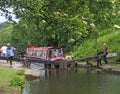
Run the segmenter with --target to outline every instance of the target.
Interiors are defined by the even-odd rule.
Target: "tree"
[[[103,29],[110,28],[116,23],[118,16],[116,10],[119,6],[119,5],[116,0],[116,2],[111,1],[107,0],[3,0],[5,1],[0,1],[0,8],[1,10],[6,12],[6,15],[8,15],[7,9],[8,7],[12,7],[15,14],[16,14],[17,18],[20,18],[20,22],[16,25],[15,24],[14,29],[12,37],[12,40],[15,44],[17,40],[18,41],[25,45],[33,44],[35,45],[48,46],[55,46],[66,47],[68,50],[74,48],[70,46],[79,45],[84,41],[84,40],[89,38],[92,36],[96,36],[98,31],[100,31]],[[91,27],[91,23],[95,24],[96,28],[97,31],[94,31]],[[19,40],[23,40],[22,42]],[[26,36],[25,37],[25,38],[22,37]]]

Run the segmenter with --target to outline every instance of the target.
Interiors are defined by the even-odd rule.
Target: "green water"
[[[45,75],[46,75],[46,77],[39,80],[33,81],[28,81],[26,82],[26,86],[23,94],[120,94],[120,76],[118,75],[110,74],[102,72],[98,72],[94,70],[82,69],[78,69],[74,71],[52,70],[48,70]]]

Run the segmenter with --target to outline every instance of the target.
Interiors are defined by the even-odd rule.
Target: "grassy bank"
[[[113,30],[107,29],[109,30],[104,30],[100,32],[98,32],[98,36],[97,39],[92,39],[94,38],[88,39],[78,46],[75,48],[74,46],[74,50],[68,53],[70,55],[72,55],[76,58],[91,56],[97,55],[96,54],[97,50],[99,51],[103,51],[103,43],[106,42],[109,48],[109,53],[117,52],[119,56],[120,50],[120,36],[119,38],[120,34],[120,29]]]
[[[15,86],[16,87],[10,86],[10,80],[15,76],[17,76],[18,70],[14,69],[10,67],[6,67],[0,66],[0,94],[19,94],[19,87]]]

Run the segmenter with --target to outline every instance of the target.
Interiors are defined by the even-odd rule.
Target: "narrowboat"
[[[63,52],[63,48],[55,47],[39,47],[31,46],[27,48],[26,51],[26,58],[33,59],[39,59],[49,61],[56,61],[65,60],[65,58]]]

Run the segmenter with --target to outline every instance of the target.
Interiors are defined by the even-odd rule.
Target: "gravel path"
[[[22,69],[23,68],[23,64],[22,63],[13,61],[13,63],[11,67],[10,64],[9,62],[8,64],[6,60],[0,60],[0,66],[5,66],[10,67],[17,69]]]

